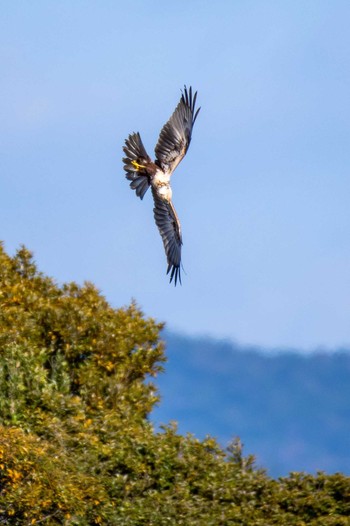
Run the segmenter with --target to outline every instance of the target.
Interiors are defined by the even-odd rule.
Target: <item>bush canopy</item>
[[[160,397],[152,379],[163,370],[165,356],[160,334],[163,325],[144,315],[135,303],[123,308],[114,309],[90,282],[80,286],[75,283],[60,285],[38,271],[31,253],[22,246],[12,258],[0,246],[0,250],[0,524],[13,525],[175,525],[203,526],[228,525],[340,526],[350,524],[350,479],[341,474],[334,475],[293,473],[288,477],[275,480],[255,467],[253,458],[244,456],[239,438],[225,451],[211,436],[201,441],[191,435],[181,436],[172,422],[157,432],[147,418]]]

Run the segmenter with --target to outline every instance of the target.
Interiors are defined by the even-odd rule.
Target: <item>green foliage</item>
[[[114,310],[91,284],[58,286],[54,281],[38,272],[29,252],[22,247],[13,259],[0,249],[0,524],[93,525],[234,525],[337,526],[349,524],[350,506],[350,480],[340,474],[329,476],[321,473],[316,476],[298,474],[276,481],[254,467],[253,458],[244,456],[238,438],[225,453],[210,436],[202,442],[191,436],[178,435],[175,424],[166,426],[156,433],[147,418],[159,396],[151,379],[161,371],[164,360],[163,345],[159,338],[160,324],[144,316],[135,304]]]

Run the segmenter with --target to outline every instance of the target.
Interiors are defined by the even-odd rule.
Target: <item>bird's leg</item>
[[[133,160],[132,159],[131,163],[136,169],[138,171],[141,169],[146,169],[146,166],[139,164],[137,161]]]

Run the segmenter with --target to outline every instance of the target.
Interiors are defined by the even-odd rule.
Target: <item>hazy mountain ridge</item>
[[[234,343],[203,338],[191,338],[166,331],[163,336],[167,344],[167,357],[166,372],[157,379],[163,401],[151,416],[156,423],[178,420],[180,432],[190,432],[201,437],[209,434],[218,438],[221,443],[226,444],[235,436],[239,436],[245,445],[246,451],[257,455],[257,462],[268,469],[272,475],[283,475],[291,471],[315,472],[321,469],[329,473],[340,471],[350,474],[350,352],[344,348],[334,352],[317,351],[308,354],[291,351],[268,353],[262,349],[241,346]]]

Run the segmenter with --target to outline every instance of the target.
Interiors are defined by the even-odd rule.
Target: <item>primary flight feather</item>
[[[170,178],[174,171],[185,155],[191,142],[192,130],[200,108],[195,111],[197,92],[192,96],[192,87],[188,91],[185,85],[180,101],[171,117],[161,130],[155,150],[155,161],[151,160],[144,147],[139,133],[131,133],[126,141],[123,150],[126,156],[123,160],[127,179],[131,181],[130,186],[142,200],[147,190],[151,186],[154,203],[154,218],[162,238],[168,263],[167,274],[170,274],[170,283],[174,278],[174,283],[181,282],[180,268],[181,264],[181,248],[182,244],[181,227],[177,214],[172,202],[172,192],[170,184]]]

